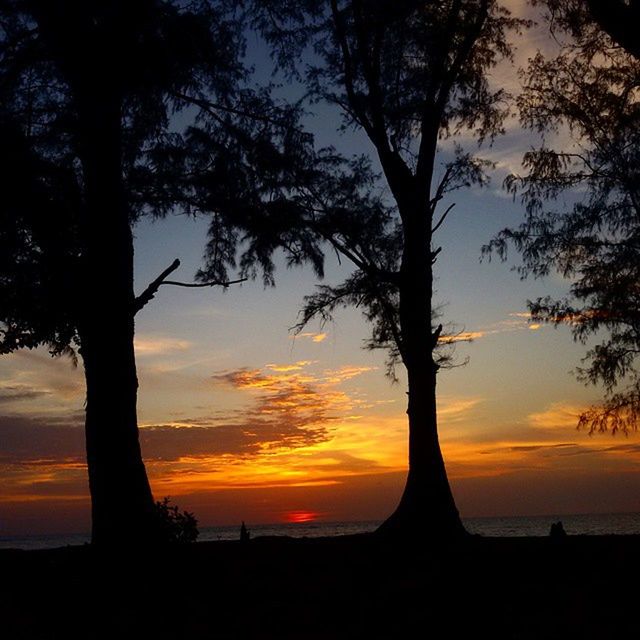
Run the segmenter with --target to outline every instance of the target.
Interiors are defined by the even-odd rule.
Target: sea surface
[[[469,532],[486,536],[504,537],[523,536],[548,536],[552,522],[562,521],[565,531],[570,535],[599,535],[614,534],[619,535],[640,534],[640,513],[622,513],[618,514],[597,514],[472,518],[463,520]],[[359,522],[324,522],[317,521],[308,523],[255,525],[247,524],[252,537],[269,536],[315,537],[347,535],[373,531],[380,523],[375,521]],[[89,542],[89,533],[22,536],[0,536],[0,548],[15,548],[29,550],[62,547],[69,545],[81,545]],[[239,526],[227,526],[223,527],[201,527],[198,541],[233,540],[239,539]]]

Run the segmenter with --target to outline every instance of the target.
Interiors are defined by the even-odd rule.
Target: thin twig
[[[443,223],[447,216],[450,211],[454,208],[456,203],[453,203],[447,208],[437,223],[433,228],[431,233],[434,234],[439,228]]]

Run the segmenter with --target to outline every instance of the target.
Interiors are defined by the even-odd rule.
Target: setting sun
[[[295,524],[299,524],[311,522],[317,520],[320,514],[310,511],[298,510],[300,511],[292,511],[285,514],[285,521],[289,523]]]

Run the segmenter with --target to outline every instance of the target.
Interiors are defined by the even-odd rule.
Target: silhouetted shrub
[[[177,505],[169,505],[170,501],[169,497],[164,497],[162,501],[157,501],[155,504],[158,516],[162,527],[163,539],[171,543],[191,543],[195,542],[199,534],[197,526],[198,522],[194,514],[186,511],[181,512]]]

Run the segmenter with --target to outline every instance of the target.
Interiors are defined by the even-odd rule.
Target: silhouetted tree
[[[580,417],[579,426],[602,431],[636,428],[640,412],[640,379],[637,369],[637,357],[640,352],[640,150],[640,62],[608,38],[594,23],[572,15],[561,14],[565,21],[555,21],[570,30],[571,36],[564,32],[565,45],[558,56],[549,60],[539,54],[530,62],[519,106],[523,123],[543,133],[560,129],[566,140],[553,146],[545,141],[541,147],[524,155],[525,175],[511,175],[505,184],[515,194],[520,194],[526,204],[526,220],[519,228],[503,230],[486,248],[505,256],[510,242],[522,253],[521,275],[543,277],[556,270],[571,282],[569,297],[559,300],[546,297],[529,303],[533,319],[570,326],[576,340],[586,343],[589,338],[606,334],[606,338],[588,350],[578,374],[585,383],[603,384],[607,393],[603,405],[589,409]],[[637,3],[613,3],[610,11],[637,11]],[[557,199],[565,193],[575,204],[563,207]]]
[[[55,354],[78,350],[83,360],[87,386],[86,417],[87,455],[92,502],[93,542],[105,543],[161,536],[139,444],[136,412],[137,380],[133,342],[135,313],[148,301],[179,263],[173,264],[137,298],[134,293],[132,223],[145,212],[163,213],[175,207],[169,184],[156,190],[149,152],[169,136],[169,119],[174,110],[190,105],[185,97],[207,94],[221,110],[230,107],[235,89],[246,73],[238,61],[242,47],[241,29],[224,2],[172,2],[160,0],[60,0],[3,0],[0,4],[0,77],[2,166],[11,198],[2,202],[3,227],[0,241],[5,248],[0,279],[3,352],[47,343]]]
[[[540,4],[549,8],[552,26],[557,26],[572,33],[580,42],[582,46],[589,40],[600,41],[603,31],[615,42],[636,58],[640,58],[640,37],[636,28],[640,20],[640,2],[636,0],[536,0],[535,4]]]
[[[197,526],[198,522],[193,513],[186,511],[181,512],[176,505],[170,505],[170,497],[166,497],[161,501],[155,502],[156,515],[159,520],[161,528],[163,532],[163,538],[170,543],[185,544],[193,543],[197,540],[199,533]]]
[[[0,175],[2,179],[2,204],[0,208],[0,304],[2,323],[0,330],[0,353],[8,353],[19,348],[33,348],[44,342],[48,344],[53,354],[67,354],[74,357],[75,324],[73,318],[76,296],[74,290],[74,274],[79,271],[77,224],[78,205],[80,196],[75,175],[68,168],[39,157],[33,153],[29,141],[24,137],[19,123],[9,120],[0,106]]]
[[[305,186],[296,194],[306,225],[354,264],[354,274],[338,287],[325,286],[307,300],[302,322],[317,316],[325,319],[337,306],[358,305],[374,326],[369,346],[389,349],[391,369],[397,360],[405,366],[408,380],[409,470],[406,486],[397,510],[382,526],[381,531],[440,537],[461,535],[464,531],[451,493],[438,440],[436,406],[437,349],[443,327],[432,325],[434,266],[440,249],[433,242],[451,207],[441,212],[442,200],[454,189],[483,182],[485,163],[458,148],[439,176],[436,161],[439,143],[464,131],[481,140],[501,132],[505,92],[489,84],[486,73],[502,58],[511,55],[506,31],[523,25],[493,0],[389,1],[339,1],[292,3],[269,0],[255,3],[257,21],[274,50],[281,67],[295,75],[297,67],[306,67],[306,82],[312,100],[324,100],[342,110],[345,128],[355,127],[364,131],[372,144],[391,197],[384,196],[377,187],[382,185],[362,158],[346,161],[329,149],[307,155],[306,170],[299,170],[293,183]]]

